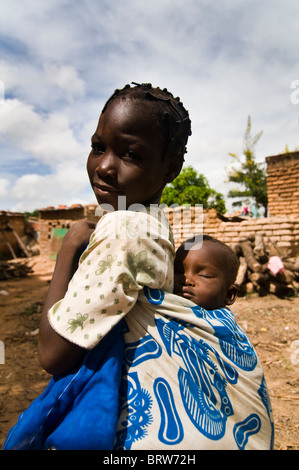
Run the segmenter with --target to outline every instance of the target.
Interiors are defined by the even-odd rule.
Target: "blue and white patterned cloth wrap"
[[[158,290],[144,288],[136,307],[126,316],[125,351],[123,370],[121,413],[118,428],[115,449],[166,449],[170,450],[185,449],[229,449],[263,449],[268,450],[273,448],[274,431],[271,406],[262,368],[256,353],[249,339],[236,322],[234,315],[229,308],[208,311],[183,298]],[[136,330],[140,339],[136,342]]]
[[[84,360],[76,369],[62,376],[52,378],[47,388],[20,417],[19,421],[9,434],[5,445],[6,449],[54,448],[59,449],[168,449],[271,449],[273,444],[273,427],[270,402],[261,365],[252,344],[236,322],[233,313],[227,308],[210,311],[204,310],[188,300],[173,294],[173,267],[174,247],[171,231],[161,209],[144,212],[117,211],[104,215],[99,221],[64,297],[49,310],[48,317],[53,328],[66,339],[86,349]]]
[[[274,433],[271,407],[262,367],[250,340],[236,322],[233,313],[227,308],[210,311],[204,310],[187,300],[160,290],[145,288],[139,295],[138,302],[122,323],[95,348],[90,351],[78,371],[61,378],[53,378],[43,395],[37,398],[23,414],[8,436],[4,449],[64,449],[167,450],[195,450],[272,449]],[[117,408],[121,361],[123,362],[120,392],[120,409]]]

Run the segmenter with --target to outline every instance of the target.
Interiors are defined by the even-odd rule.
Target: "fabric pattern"
[[[118,419],[119,388],[121,377],[121,369],[124,347],[122,329],[122,322],[119,322],[103,339],[95,348],[87,351],[81,363],[72,370],[64,374],[52,377],[44,392],[33,401],[30,405],[19,417],[17,422],[10,430],[4,444],[4,450],[113,450]]]
[[[167,450],[267,450],[273,448],[274,433],[271,406],[262,368],[254,349],[246,335],[237,324],[231,311],[227,308],[213,311],[207,311],[178,296],[145,287],[132,311],[94,348],[89,351],[81,366],[74,372],[60,378],[53,378],[45,391],[20,417],[18,422],[9,434],[4,449],[63,449]],[[120,382],[120,401],[118,395],[118,386]]]
[[[195,450],[272,449],[274,433],[271,406],[262,367],[250,340],[236,322],[233,313],[228,308],[208,311],[181,297],[171,294],[173,283],[173,243],[170,230],[162,212],[157,209],[155,213],[117,212],[105,215],[98,224],[87,249],[82,255],[79,267],[69,286],[66,296],[49,311],[49,320],[59,334],[88,350],[87,358],[76,373],[68,375],[61,380],[52,380],[44,395],[33,403],[10,434],[5,448],[28,448],[29,444],[46,448],[50,445],[58,449],[77,448],[92,449],[105,447],[100,431],[90,429],[84,440],[76,435],[76,423],[81,425],[80,437],[85,432],[84,415],[96,405],[105,423],[111,417],[116,429],[106,440],[117,450]],[[115,406],[115,395],[110,407],[101,409],[102,379],[106,377],[104,364],[108,365],[113,364],[113,384],[120,383],[119,396],[119,411]],[[106,339],[112,334],[114,347],[119,345],[116,333],[124,339],[124,346],[110,351],[111,341]],[[97,359],[98,354],[109,359],[102,364]],[[62,410],[71,410],[72,414],[62,415]],[[62,423],[62,428],[55,428],[56,423]],[[66,428],[73,432],[67,437]]]
[[[228,308],[211,311],[204,310],[187,300],[166,292],[145,288],[139,295],[138,302],[125,319],[125,352],[121,393],[121,411],[118,427],[115,449],[170,449],[215,449],[272,449],[274,434],[271,406],[262,368],[252,344],[242,329],[237,325],[234,315]]]
[[[153,207],[144,212],[118,211],[106,214],[100,220],[92,236],[88,247],[81,257],[79,267],[72,279],[65,297],[49,310],[48,317],[51,325],[57,332],[70,341],[88,349],[93,348],[131,309],[137,301],[138,293],[145,286],[171,291],[173,287],[173,270],[174,248],[172,234],[167,221],[161,209]]]

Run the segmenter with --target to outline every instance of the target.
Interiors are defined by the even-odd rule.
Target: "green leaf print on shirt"
[[[128,259],[128,266],[135,280],[138,278],[138,282],[146,285],[148,283],[156,277],[154,270],[156,267],[156,261],[153,259],[148,257],[148,254],[146,250],[143,250],[135,255],[129,251],[127,261]]]
[[[120,231],[122,231],[125,227],[125,235],[127,235],[131,238],[137,238],[138,230],[139,232],[138,226],[131,216],[128,216],[127,214],[124,216],[119,218],[120,222]],[[122,239],[122,235],[120,233],[120,235]]]
[[[118,277],[118,282],[120,282],[122,284],[124,292],[127,294],[130,290],[135,289],[137,288],[136,283],[132,276],[126,273],[121,273]]]
[[[95,272],[96,275],[99,275],[106,271],[107,269],[111,270],[112,265],[115,261],[116,260],[116,256],[113,257],[110,253],[108,256],[107,254],[106,260],[102,260],[98,263],[99,267]]]
[[[70,326],[66,329],[70,329],[72,334],[73,333],[74,333],[77,328],[80,327],[82,331],[84,327],[83,324],[87,319],[88,318],[88,314],[81,315],[83,314],[77,312],[76,319],[72,319],[68,320],[68,324],[70,324]]]

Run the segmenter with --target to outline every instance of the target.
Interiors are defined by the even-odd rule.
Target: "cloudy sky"
[[[114,90],[132,82],[150,82],[155,86],[166,87],[176,96],[180,97],[190,114],[193,132],[189,141],[186,162],[208,178],[210,186],[226,195],[229,188],[225,182],[231,162],[229,152],[242,154],[242,141],[249,114],[252,121],[252,136],[263,130],[263,134],[256,147],[256,160],[263,162],[267,156],[285,152],[286,145],[292,150],[299,146],[299,78],[298,55],[299,33],[299,0],[16,0],[1,0],[0,8],[0,210],[29,211],[51,205],[95,202],[87,177],[85,166],[90,147],[90,138],[96,127],[99,114],[104,103]]]

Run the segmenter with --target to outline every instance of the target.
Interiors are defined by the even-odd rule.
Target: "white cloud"
[[[61,166],[56,173],[47,175],[28,174],[24,175],[17,179],[11,190],[11,198],[13,198],[13,210],[21,211],[32,210],[52,205],[56,206],[60,204],[70,205],[75,202],[79,203],[76,199],[76,195],[89,186],[85,169],[74,166],[65,167]],[[91,200],[92,196],[91,191],[86,191],[85,197],[86,201]]]
[[[49,174],[44,170],[33,177],[32,170],[16,176],[2,172],[10,183],[3,192],[8,191],[11,186],[16,190],[7,197],[6,205],[31,203],[38,196],[45,206],[57,201],[84,199],[89,183],[80,177],[84,172],[90,137],[95,128],[100,109],[113,90],[133,81],[151,82],[156,86],[166,87],[181,98],[190,113],[193,131],[188,147],[187,162],[207,177],[212,187],[225,192],[226,167],[230,164],[229,152],[241,153],[243,136],[248,115],[252,115],[252,133],[264,131],[256,149],[257,158],[262,162],[266,156],[282,152],[287,144],[291,149],[298,145],[298,125],[299,107],[290,102],[291,82],[299,79],[297,62],[298,26],[299,5],[297,1],[236,0],[153,0],[147,3],[136,0],[85,0],[81,2],[54,0],[50,2],[10,0],[1,10],[0,23],[0,78],[5,88],[5,101],[0,103],[0,142],[9,153],[0,156],[2,165],[13,158],[17,161],[30,158],[49,167]],[[32,185],[26,193],[26,184]]]
[[[51,83],[59,87],[63,91],[67,94],[67,96],[70,101],[74,98],[79,95],[84,95],[85,91],[85,82],[79,77],[77,71],[72,65],[54,64],[49,63],[44,65],[44,69],[47,80]]]
[[[53,167],[62,160],[66,161],[71,160],[78,160],[82,154],[82,149],[80,145],[74,137],[69,123],[67,115],[60,113],[51,113],[47,115],[37,113],[32,106],[15,99],[6,99],[0,108],[0,137],[9,139],[13,145],[22,149],[26,152],[30,152],[36,159]]]
[[[0,178],[0,204],[5,200],[9,187],[9,182],[8,180],[4,178]]]

